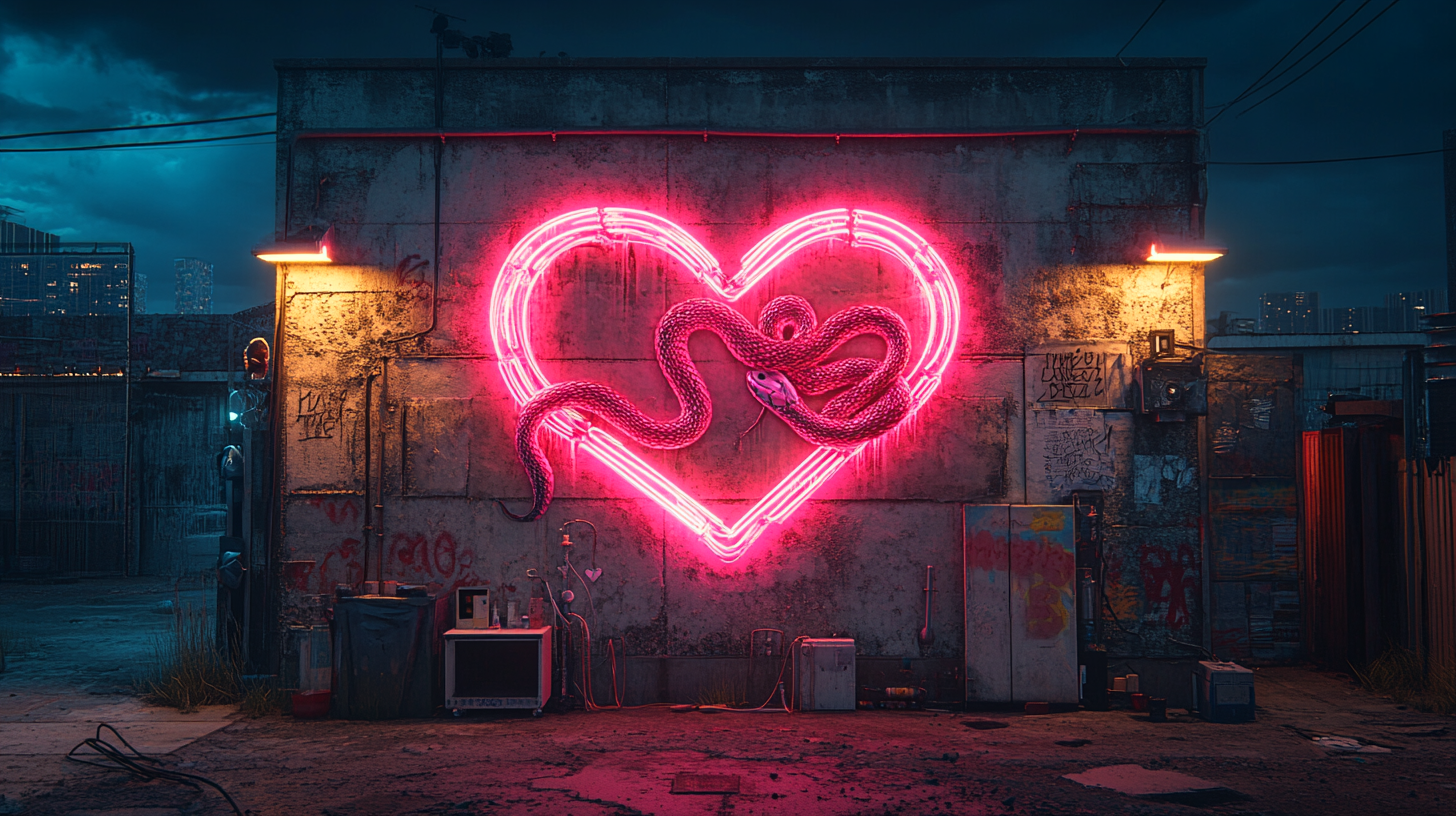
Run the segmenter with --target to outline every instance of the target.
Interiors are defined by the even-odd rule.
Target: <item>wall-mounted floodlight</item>
[[[1150,246],[1149,254],[1146,259],[1149,262],[1203,262],[1212,261],[1222,257],[1226,254],[1227,248],[1199,244],[1173,245],[1155,243]]]
[[[334,231],[331,226],[320,239],[291,240],[267,244],[253,248],[253,254],[261,260],[271,263],[332,263],[331,251],[334,240]]]

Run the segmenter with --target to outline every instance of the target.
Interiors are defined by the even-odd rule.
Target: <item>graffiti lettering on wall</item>
[[[395,533],[392,537],[386,566],[388,573],[401,581],[439,585],[448,590],[463,586],[487,583],[473,571],[473,548],[460,546],[449,532],[440,532],[431,539],[424,534]]]
[[[1078,348],[1070,351],[1044,353],[1039,378],[1041,387],[1035,397],[1037,402],[1079,401],[1100,397],[1106,393],[1107,385],[1106,370],[1108,362],[1108,353]]]
[[[331,524],[340,524],[346,521],[357,522],[361,516],[358,504],[352,499],[334,500],[319,498],[313,498],[308,501],[310,506],[320,509],[328,519]]]
[[[1191,624],[1190,598],[1198,591],[1197,573],[1194,567],[1195,557],[1193,548],[1182,544],[1174,554],[1161,546],[1142,546],[1139,559],[1140,575],[1147,603],[1147,614],[1164,613],[1164,621],[1170,630],[1179,630]]]
[[[333,437],[333,432],[338,426],[342,410],[342,399],[338,394],[316,391],[304,391],[298,398],[295,423],[299,425],[299,440],[326,439]]]
[[[489,584],[473,570],[474,553],[472,548],[460,546],[450,532],[433,534],[399,532],[392,534],[381,572],[385,580],[429,585],[433,591],[449,591],[461,586]],[[340,584],[357,587],[367,578],[372,579],[376,568],[371,564],[369,577],[364,574],[364,549],[359,538],[351,536],[343,538],[315,561],[292,561],[284,577],[294,592],[324,594],[330,593]],[[359,502],[351,498],[337,499],[313,498],[307,503],[321,512],[330,525],[348,529],[360,522]]]
[[[1072,490],[1109,489],[1115,485],[1118,448],[1115,434],[1131,421],[1123,414],[1112,415],[1087,409],[1034,411],[1028,437],[1029,453],[1037,463],[1039,488],[1032,500],[1050,500],[1059,498]]]
[[[39,502],[47,505],[89,509],[112,508],[117,505],[122,489],[122,464],[114,461],[83,461],[49,460],[51,461],[26,463],[23,481],[39,489],[25,489],[27,503]]]

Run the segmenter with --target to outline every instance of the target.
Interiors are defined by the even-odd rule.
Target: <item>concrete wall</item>
[[[863,655],[912,659],[922,678],[963,662],[962,505],[1060,500],[1046,436],[1026,432],[1063,408],[1087,405],[1116,434],[1103,467],[1108,497],[1110,596],[1122,622],[1125,653],[1164,654],[1166,633],[1201,639],[1199,483],[1175,473],[1155,504],[1132,500],[1132,456],[1178,457],[1197,473],[1196,423],[1158,426],[1130,414],[1126,379],[1091,403],[1026,392],[1053,354],[1092,345],[1131,372],[1152,329],[1175,329],[1181,344],[1202,341],[1202,268],[1138,262],[1152,234],[1199,238],[1202,226],[1201,60],[853,61],[515,60],[448,64],[442,134],[435,135],[432,62],[279,62],[278,237],[337,232],[333,266],[282,265],[280,494],[286,616],[301,614],[308,595],[376,576],[443,586],[489,583],[521,598],[532,590],[527,567],[558,577],[560,524],[577,517],[597,523],[594,636],[624,636],[631,655],[670,657],[744,655],[751,629],[774,626],[793,636],[853,635]],[[730,566],[719,562],[687,529],[593,462],[555,445],[556,499],[545,519],[528,525],[506,520],[491,500],[522,507],[529,489],[511,444],[516,412],[493,361],[485,307],[505,253],[538,222],[579,206],[639,207],[684,225],[730,269],[752,244],[781,224],[823,207],[873,208],[914,225],[950,264],[965,309],[956,359],[927,409]],[[575,250],[538,287],[533,341],[551,378],[605,381],[657,417],[677,411],[652,355],[652,329],[667,306],[704,292],[675,262],[641,247]],[[695,446],[643,455],[731,520],[810,450],[773,416],[738,441],[759,412],[722,345],[707,334],[694,338],[693,352],[714,393],[714,426]],[[799,293],[822,318],[853,303],[884,303],[906,317],[918,346],[927,314],[901,269],[865,249],[810,250],[738,305],[751,319],[772,295]],[[918,645],[926,564],[942,568],[933,645]],[[593,562],[589,536],[577,531],[575,561]],[[913,138],[853,138],[854,134],[924,134]],[[653,688],[682,688],[657,676]]]

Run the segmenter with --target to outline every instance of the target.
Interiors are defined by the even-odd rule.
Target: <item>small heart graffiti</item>
[[[594,583],[601,575],[603,571],[599,568],[594,569],[589,569],[585,570],[585,574],[588,579]]]

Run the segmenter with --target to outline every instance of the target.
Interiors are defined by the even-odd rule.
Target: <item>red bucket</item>
[[[298,719],[319,719],[327,716],[331,705],[331,691],[324,690],[322,691],[308,691],[296,692],[291,695],[292,701],[293,716]]]

